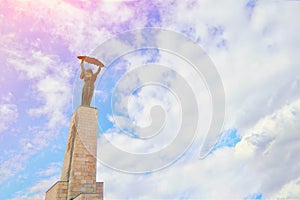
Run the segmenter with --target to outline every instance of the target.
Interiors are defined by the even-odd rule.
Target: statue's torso
[[[94,86],[94,82],[95,82],[97,77],[94,75],[85,74],[84,79],[85,85],[92,86]]]

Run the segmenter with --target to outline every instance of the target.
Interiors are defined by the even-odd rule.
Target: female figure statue
[[[90,107],[90,105],[92,98],[94,90],[94,84],[96,80],[99,73],[100,73],[101,69],[104,65],[99,61],[97,59],[85,56],[78,56],[79,59],[81,59],[81,71],[80,78],[84,80],[84,85],[82,89],[82,101],[81,105],[84,106]],[[84,63],[85,61],[90,63],[98,65],[98,69],[94,74],[92,70],[92,69],[89,68],[85,70],[84,65]]]

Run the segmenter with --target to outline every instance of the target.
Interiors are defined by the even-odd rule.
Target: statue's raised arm
[[[90,107],[91,100],[94,92],[94,82],[96,81],[97,77],[101,70],[101,67],[104,67],[104,64],[95,58],[90,57],[86,56],[79,56],[76,58],[81,59],[81,65],[80,63],[81,69],[80,79],[84,79],[84,85],[82,91],[82,101],[81,105],[84,106]],[[98,71],[97,69],[96,73],[93,73],[92,69],[89,68],[87,69],[84,68],[84,62],[89,62],[87,63],[93,64],[98,66]]]
[[[81,64],[80,62],[81,70],[80,78],[83,79],[85,74],[84,63],[84,59],[81,59]]]

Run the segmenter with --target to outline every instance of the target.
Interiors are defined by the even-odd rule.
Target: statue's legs
[[[88,106],[90,106],[93,94],[94,88],[92,87],[93,88],[89,88],[88,97],[87,98],[87,102]]]
[[[92,99],[94,88],[95,87],[84,85],[82,92],[82,104],[80,105],[85,106],[91,107],[90,106],[90,104]]]

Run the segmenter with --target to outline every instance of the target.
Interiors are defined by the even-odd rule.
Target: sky
[[[80,104],[82,82],[79,78],[80,70],[78,55],[92,55],[103,61],[107,67],[102,70],[95,85],[95,91],[92,105],[98,108],[98,150],[97,181],[104,181],[104,199],[274,199],[279,198],[300,199],[300,59],[299,55],[300,39],[300,2],[291,0],[163,0],[100,0],[94,1],[72,0],[0,0],[0,57],[1,61],[0,96],[0,200],[39,200],[44,198],[45,193],[60,177],[71,116]],[[173,144],[171,151],[156,157],[149,156]],[[161,32],[136,35],[136,30],[149,30],[150,27]],[[132,154],[142,154],[140,159],[126,159]],[[110,144],[126,153],[112,152]],[[200,73],[193,64],[200,62]],[[217,129],[211,134],[210,126]],[[205,144],[212,148],[207,151]]]

